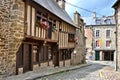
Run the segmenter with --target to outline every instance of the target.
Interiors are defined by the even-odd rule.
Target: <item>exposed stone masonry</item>
[[[0,77],[3,77],[15,74],[16,60],[16,54],[18,50],[24,36],[24,2],[21,1],[23,0],[0,0]]]
[[[75,35],[77,40],[76,46],[75,47],[76,54],[72,55],[73,57],[72,58],[73,61],[74,61],[75,64],[82,64],[85,63],[85,57],[84,54],[85,54],[85,37],[84,37],[84,22],[80,15],[77,11],[74,13],[74,22],[79,27],[76,29],[76,35]],[[74,61],[74,57],[75,57],[75,61]],[[77,56],[76,58],[75,56]]]

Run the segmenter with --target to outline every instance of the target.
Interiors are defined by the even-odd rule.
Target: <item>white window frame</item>
[[[99,40],[96,40],[95,44],[96,48],[100,48],[100,44]],[[97,42],[98,42],[98,43],[97,44]]]
[[[100,30],[96,30],[95,36],[98,37],[100,37]]]
[[[109,28],[107,31],[106,29],[106,37],[110,37],[110,32],[111,32]]]
[[[111,46],[111,41],[110,40],[106,40],[106,48],[110,48]],[[107,41],[109,41],[109,46],[107,46]]]

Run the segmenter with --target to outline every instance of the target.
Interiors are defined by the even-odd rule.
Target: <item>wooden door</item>
[[[16,55],[16,74],[20,73],[18,71],[18,69],[21,67],[23,67],[23,45],[22,43]]]
[[[95,56],[95,60],[100,60],[100,52],[98,51],[96,51]]]
[[[56,45],[57,46],[52,46],[53,58],[54,67],[55,66],[59,66],[59,57],[58,46]]]
[[[32,63],[31,65],[32,61],[32,56],[31,58],[32,52],[32,45],[30,44],[24,44],[24,66],[23,71],[26,72],[32,70]]]

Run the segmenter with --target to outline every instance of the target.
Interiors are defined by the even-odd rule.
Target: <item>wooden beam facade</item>
[[[19,74],[22,67],[23,72],[26,72],[30,70],[33,70],[39,67],[52,66],[64,66],[68,64],[66,63],[70,64],[71,54],[73,50],[75,47],[75,36],[76,28],[68,23],[61,19],[57,16],[50,12],[49,11],[38,4],[31,0],[26,0],[25,3],[25,36],[21,46],[17,54],[17,61],[16,66],[17,64],[16,70],[17,74]],[[23,60],[20,60],[20,58],[21,56]]]

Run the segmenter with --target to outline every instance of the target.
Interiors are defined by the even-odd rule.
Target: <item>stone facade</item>
[[[115,30],[116,32],[115,28],[115,24],[111,25],[113,24],[109,25],[100,25],[96,26],[98,25],[94,26],[93,26],[92,30],[93,30],[94,39],[93,40],[93,50],[95,51],[94,58],[96,60],[97,60],[96,55],[97,57],[97,51],[99,54],[99,60],[104,61],[105,60],[110,60],[115,61],[115,54],[116,56],[115,52],[116,48],[115,41],[116,43],[115,39],[116,41]],[[108,37],[106,37],[106,33],[108,33],[105,31],[110,30],[110,36]],[[99,30],[99,37],[96,37],[96,33],[98,33],[95,31]],[[110,46],[108,47],[109,46],[105,46],[107,45],[106,41],[110,41]],[[97,46],[97,42],[95,41],[99,41],[99,46]],[[111,55],[106,55],[109,54]],[[108,58],[109,56],[109,59]]]
[[[85,63],[85,54],[84,56],[85,52],[85,42],[84,29],[84,22],[79,13],[76,11],[74,14],[74,22],[77,26],[78,28],[76,30],[76,38],[77,42],[76,40],[76,46],[72,56],[72,60],[74,64],[80,64]]]
[[[93,46],[95,50],[100,50],[98,49],[105,50],[111,50],[109,49],[114,50],[116,49],[115,42],[115,37],[116,39],[115,35],[114,31],[115,33],[115,25],[106,25],[104,26],[97,26],[93,27],[93,33],[94,31],[93,35],[94,34],[94,42],[92,43],[95,43],[96,40],[101,40],[100,47],[98,48],[97,49],[96,44],[93,44],[95,46]],[[111,42],[110,48],[107,48],[106,45],[106,40],[110,40]],[[110,37],[106,37],[106,31],[109,30],[110,30]],[[100,34],[99,32],[99,37],[97,37],[95,36],[96,34],[96,30],[99,30]]]
[[[90,57],[91,55],[92,57],[92,43],[93,37],[93,33],[91,29],[91,27],[85,27],[85,31],[86,43],[86,59],[88,59],[89,61]]]
[[[16,70],[15,72],[16,64],[16,54],[19,48],[19,46],[21,43],[24,36],[24,2],[21,0],[0,0],[0,77],[3,77],[8,76],[14,74],[15,74]]]
[[[91,58],[95,60],[107,61],[105,60],[110,61],[110,60],[115,61],[116,59],[116,34],[115,36],[116,29],[115,24],[115,20],[114,16],[106,16],[101,17],[94,17],[93,21],[95,21],[93,25],[86,25],[86,29],[87,28],[91,29],[92,33],[90,34],[92,34],[91,38],[89,37],[88,41],[91,41],[92,39],[92,44],[91,44],[93,52],[92,50],[93,57],[92,55]]]
[[[116,50],[117,54],[117,58],[116,69],[120,71],[120,34],[119,36],[120,32],[120,0],[116,0],[118,1],[113,5],[113,7],[115,10],[116,26],[118,27],[116,27],[116,31],[117,35],[116,33],[117,39],[116,45],[117,47],[117,52]]]

